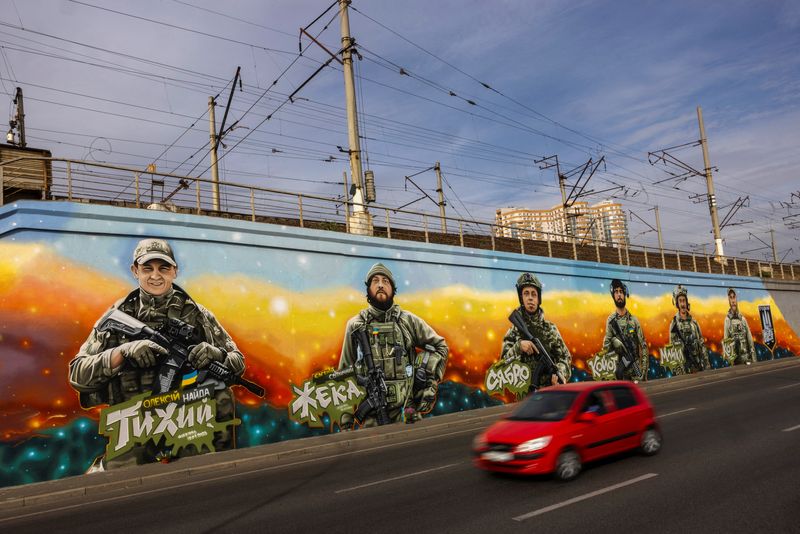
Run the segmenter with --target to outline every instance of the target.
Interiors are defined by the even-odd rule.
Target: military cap
[[[174,266],[178,266],[170,245],[163,239],[148,238],[140,241],[137,245],[133,254],[133,263],[140,265],[154,259],[160,259]]]

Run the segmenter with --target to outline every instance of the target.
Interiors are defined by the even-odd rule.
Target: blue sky
[[[780,255],[793,262],[800,258],[799,232],[786,227],[783,217],[800,213],[800,5],[795,2],[577,2],[533,1],[472,2],[354,1],[350,25],[363,59],[357,63],[365,159],[375,172],[380,205],[399,206],[420,196],[404,189],[404,177],[441,161],[449,214],[491,220],[499,206],[549,208],[560,201],[553,169],[540,170],[534,160],[557,153],[565,169],[605,155],[606,161],[588,187],[599,191],[618,183],[626,188],[617,194],[625,207],[654,225],[653,206],[659,205],[666,247],[684,249],[712,243],[707,205],[689,200],[706,189],[702,179],[653,185],[668,175],[647,163],[647,152],[700,139],[695,108],[703,109],[721,217],[738,197],[750,196],[749,207],[741,209],[733,221],[754,221],[722,229],[728,255],[760,248],[774,228]],[[140,166],[155,161],[159,169],[196,175],[208,167],[204,150],[180,165],[208,142],[207,99],[218,92],[226,103],[225,85],[241,65],[245,92],[236,92],[230,117],[244,127],[230,133],[221,164],[222,180],[334,196],[341,193],[341,173],[349,167],[336,146],[347,146],[342,76],[338,68],[326,68],[297,94],[303,98],[282,106],[268,122],[263,120],[327,58],[325,52],[313,46],[281,76],[298,52],[298,31],[331,5],[326,1],[243,1],[224,4],[202,0],[84,1],[0,0],[0,99],[9,109],[14,86],[24,88],[28,145],[49,149],[54,155]],[[656,235],[636,219],[630,224],[633,244],[655,245]],[[697,169],[703,166],[700,147],[689,147],[674,154]],[[330,49],[339,50],[338,20],[318,37]],[[433,196],[435,175],[428,170],[413,179]],[[248,113],[244,113],[277,77],[279,83]],[[308,31],[316,35],[333,16],[331,11]],[[434,213],[437,207],[427,200],[411,206]],[[763,260],[766,249],[746,254]]]

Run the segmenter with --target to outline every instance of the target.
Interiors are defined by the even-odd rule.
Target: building
[[[628,243],[627,217],[620,203],[609,200],[605,200],[594,205],[584,202],[576,202],[568,208],[558,205],[548,210],[535,210],[520,208],[501,208],[496,211],[495,236],[518,238],[570,242],[575,238],[578,243],[599,241],[600,245],[615,246]]]
[[[36,199],[45,200],[50,198],[50,192],[52,184],[52,172],[51,153],[46,150],[28,148],[7,144],[0,144],[0,206],[14,201],[28,199]]]

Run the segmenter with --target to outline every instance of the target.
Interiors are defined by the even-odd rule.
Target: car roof
[[[604,388],[612,386],[623,386],[633,388],[637,387],[632,382],[626,381],[582,381],[580,382],[570,382],[566,384],[560,384],[557,386],[547,388],[542,391],[553,390],[558,390],[575,391],[579,392],[601,388]]]

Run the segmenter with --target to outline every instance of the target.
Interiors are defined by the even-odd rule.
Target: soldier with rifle
[[[165,360],[177,354],[192,368],[200,371],[214,369],[226,377],[214,392],[218,422],[234,420],[234,396],[229,386],[245,369],[244,357],[232,339],[210,311],[194,301],[185,290],[173,283],[178,274],[178,266],[171,246],[163,239],[143,239],[135,248],[130,270],[139,287],[115,303],[98,323],[69,364],[69,384],[78,392],[81,406],[85,408],[122,403],[142,393],[163,391],[174,386],[174,378]],[[121,456],[94,466],[95,471],[156,461],[165,452],[151,440],[143,445],[137,445]],[[235,444],[232,427],[214,433],[214,446],[216,451],[233,448]],[[151,332],[169,332],[169,326],[185,334],[180,342],[174,337],[161,342],[152,336],[142,336],[142,324]],[[118,324],[126,322],[125,315],[133,320],[125,329]],[[183,346],[182,352],[173,350],[171,343]],[[182,454],[191,454],[198,451],[187,450]]]
[[[672,300],[673,304],[678,310],[672,320],[669,327],[670,337],[670,343],[674,344],[679,343],[683,346],[684,368],[685,373],[702,371],[710,367],[707,351],[703,342],[704,340],[699,324],[690,314],[690,304],[688,300],[688,289],[679,284],[674,288]]]
[[[733,348],[735,355],[735,363],[749,365],[757,361],[753,337],[746,319],[739,310],[738,306],[736,290],[730,287],[727,292],[729,304],[729,309],[724,322],[724,338],[733,340]]]
[[[607,351],[613,350],[618,357],[616,376],[617,380],[627,380],[638,381],[647,379],[648,359],[648,351],[647,346],[640,323],[627,309],[626,305],[629,292],[627,285],[618,279],[612,279],[610,286],[610,292],[616,308],[607,318],[605,337],[603,343],[603,349]]]
[[[403,420],[411,424],[433,409],[439,384],[444,374],[448,355],[448,344],[425,321],[394,303],[397,287],[392,272],[381,263],[375,263],[365,276],[366,296],[369,306],[347,322],[338,369],[354,368],[357,380],[367,391],[367,398],[359,404],[355,414],[344,414],[339,423],[343,430],[352,429],[356,423],[364,428]]]
[[[543,285],[533,273],[524,273],[517,279],[516,288],[520,306],[508,317],[513,324],[504,337],[501,354],[504,359],[518,359],[531,367],[531,390],[569,381],[571,374],[571,355],[555,325],[544,319],[544,312],[540,306]]]

